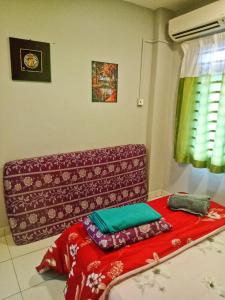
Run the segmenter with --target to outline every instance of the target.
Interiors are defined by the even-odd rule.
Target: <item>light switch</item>
[[[144,102],[144,99],[142,98],[138,98],[137,101],[137,106],[143,106]]]

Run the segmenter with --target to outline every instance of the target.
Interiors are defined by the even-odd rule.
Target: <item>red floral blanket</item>
[[[174,255],[185,249],[205,237],[222,229],[225,224],[225,207],[212,202],[208,216],[204,217],[200,217],[179,211],[174,212],[167,208],[167,201],[168,197],[165,197],[149,202],[149,205],[158,211],[174,227],[171,231],[137,243],[109,252],[104,252],[90,239],[81,223],[72,226],[63,232],[52,247],[48,250],[41,263],[37,268],[38,272],[43,272],[49,269],[53,269],[58,272],[68,274],[68,278],[65,291],[65,300],[88,300],[105,299],[108,292],[108,287],[114,282],[118,280],[119,276],[129,274],[134,270],[150,268],[155,264],[170,256]]]

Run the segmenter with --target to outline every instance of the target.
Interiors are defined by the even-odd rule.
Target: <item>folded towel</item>
[[[200,195],[186,194],[176,193],[168,198],[168,205],[170,209],[175,210],[182,210],[191,213],[203,216],[207,214],[210,206],[210,197],[206,195]]]
[[[113,234],[113,233],[104,234],[100,232],[95,224],[91,222],[90,217],[84,217],[83,224],[87,232],[93,241],[101,248],[105,250],[117,249],[126,245],[138,242],[145,239],[155,236],[172,229],[172,225],[168,223],[162,218],[159,220],[151,222],[141,225],[134,227],[128,228]]]
[[[142,224],[160,219],[161,215],[147,204],[145,203],[139,203],[116,208],[105,209],[99,210],[94,212],[89,216],[91,220],[98,228],[102,233],[112,233],[117,232],[130,227],[137,226]]]

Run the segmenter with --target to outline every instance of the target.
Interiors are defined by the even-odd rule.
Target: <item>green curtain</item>
[[[179,84],[176,118],[175,139],[175,145],[174,154],[175,160],[179,163],[191,163],[194,167],[201,168],[207,168],[214,173],[225,173],[225,75],[223,74],[215,75],[207,75],[199,77],[189,77],[181,78]]]

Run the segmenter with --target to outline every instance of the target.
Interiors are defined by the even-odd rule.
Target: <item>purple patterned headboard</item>
[[[6,206],[9,222],[14,240],[16,244],[25,244],[57,234],[61,232],[70,225],[79,221],[93,210],[105,207],[110,207],[133,203],[147,201],[146,154],[146,149],[144,145],[137,144],[129,145],[62,154],[44,156],[35,158],[18,160],[6,163],[4,169],[4,189]]]

